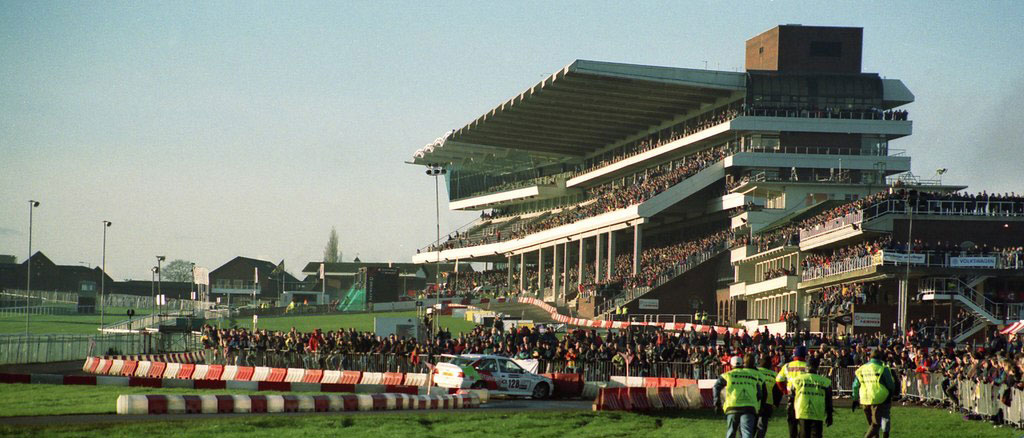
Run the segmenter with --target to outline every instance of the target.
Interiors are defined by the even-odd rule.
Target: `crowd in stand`
[[[576,222],[581,220],[641,203],[659,194],[709,166],[723,159],[726,155],[725,148],[717,148],[696,153],[677,163],[669,170],[659,168],[651,169],[646,172],[637,174],[634,183],[623,186],[609,184],[589,190],[589,200],[573,208],[566,208],[551,214],[539,221],[516,226],[509,237],[520,238],[533,233]]]
[[[845,284],[828,286],[822,289],[820,293],[813,296],[809,308],[811,317],[826,317],[847,315],[852,312],[854,304],[874,304],[878,302],[878,295],[877,282],[867,286],[863,283],[847,283]]]

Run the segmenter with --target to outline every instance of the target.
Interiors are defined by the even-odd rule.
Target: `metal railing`
[[[976,415],[989,419],[1001,417],[1004,422],[1018,428],[1024,427],[1024,391],[1001,384],[979,382],[967,379],[951,379],[939,373],[931,373],[919,374],[915,373],[902,376],[898,379],[902,394],[907,398],[923,402],[930,402],[948,405],[959,412]]]
[[[193,335],[188,333],[162,333],[150,334],[107,334],[85,335],[58,334],[46,335],[0,335],[0,364],[20,364],[80,360],[92,355],[119,354],[145,354],[175,351],[189,351],[195,349],[197,345]]]
[[[827,265],[804,267],[801,273],[801,277],[803,281],[807,281],[850,272],[881,264],[880,259],[876,264],[876,257],[872,255],[866,255],[868,256],[850,258],[833,262]]]
[[[77,307],[63,306],[22,306],[18,307],[0,307],[0,317],[5,317],[9,316],[22,315],[29,313],[33,315],[75,315],[79,314]]]
[[[841,217],[829,220],[822,224],[818,224],[813,227],[800,230],[800,237],[801,241],[827,233],[854,224],[859,224],[863,221],[864,215],[863,210],[857,210]]]
[[[749,152],[752,153],[772,153],[795,154],[824,155],[857,156],[904,156],[906,151],[902,149],[891,149],[886,147],[880,148],[852,148],[821,146],[792,146],[770,145],[765,146],[757,145],[742,145],[732,150],[733,153]]]

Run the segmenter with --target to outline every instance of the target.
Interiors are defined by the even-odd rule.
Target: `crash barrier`
[[[642,411],[688,409],[699,409],[711,407],[701,395],[698,385],[696,383],[678,387],[633,387],[601,388],[592,406],[594,411],[622,410],[631,411]]]
[[[700,332],[707,333],[713,330],[721,334],[729,333],[739,334],[745,329],[700,324],[684,323],[652,322],[640,322],[597,320],[571,317],[559,314],[556,308],[539,299],[528,297],[517,297],[519,303],[534,305],[549,313],[552,319],[557,322],[575,326],[584,327],[610,329],[623,329],[632,326],[658,327],[670,331],[688,331],[692,329]]]
[[[87,357],[83,365],[83,371],[91,373],[95,373],[95,368],[99,363],[100,359],[144,362],[202,363],[204,360],[204,354],[201,350],[200,352],[155,354],[133,355],[95,356]]]
[[[395,393],[414,395],[440,395],[456,393],[458,390],[437,387],[389,385],[337,384],[328,383],[284,382],[179,379],[156,377],[100,376],[78,376],[47,374],[22,374],[0,373],[0,383],[15,384],[43,384],[167,388],[204,389],[230,389],[250,391],[313,392],[338,392],[362,394]],[[477,396],[486,401],[490,397],[475,390]]]
[[[906,397],[924,402],[947,403],[961,412],[980,416],[987,419],[999,419],[1007,424],[1024,429],[1024,391],[1001,384],[982,383],[966,379],[950,379],[939,373],[911,373],[900,377],[901,392]]]
[[[476,393],[452,395],[430,395],[390,394],[317,395],[313,396],[299,395],[120,395],[117,400],[117,415],[179,414],[256,413],[361,411],[388,410],[453,409],[478,408],[481,401]]]
[[[585,381],[608,381],[612,376],[625,375],[636,376],[685,378],[696,379],[715,377],[722,372],[722,366],[716,363],[712,364],[695,364],[687,362],[653,362],[627,368],[622,362],[612,361],[586,361],[578,360],[571,363],[563,360],[540,360],[538,366],[538,373],[573,373],[582,375]]]

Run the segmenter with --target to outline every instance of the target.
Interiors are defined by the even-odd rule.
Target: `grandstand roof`
[[[531,155],[581,156],[687,114],[745,87],[745,73],[624,64],[582,60],[577,60],[518,95],[499,105],[463,127],[450,132],[416,152],[412,164],[442,163],[451,160],[511,150],[527,152]]]

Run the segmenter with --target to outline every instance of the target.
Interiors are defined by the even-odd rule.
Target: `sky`
[[[453,128],[460,127],[577,59],[698,68],[743,70],[744,40],[779,24],[863,26],[864,32],[863,70],[902,80],[917,97],[909,109],[915,134],[889,144],[912,155],[914,173],[933,178],[936,168],[949,168],[942,182],[969,185],[973,191],[1024,192],[1024,113],[1018,107],[1024,97],[1023,2],[779,1],[633,2],[414,2],[364,1],[332,2],[0,2],[0,253],[27,257],[30,198],[42,202],[33,212],[32,246],[60,264],[101,264],[104,220],[114,222],[107,235],[107,270],[115,279],[146,279],[157,255],[188,260],[212,269],[239,255],[284,263],[294,275],[309,261],[320,261],[331,227],[337,227],[344,260],[408,262],[416,250],[434,239],[434,186],[422,167],[407,164],[415,150]],[[442,203],[441,228],[444,234],[476,218],[474,213],[448,211]]]

